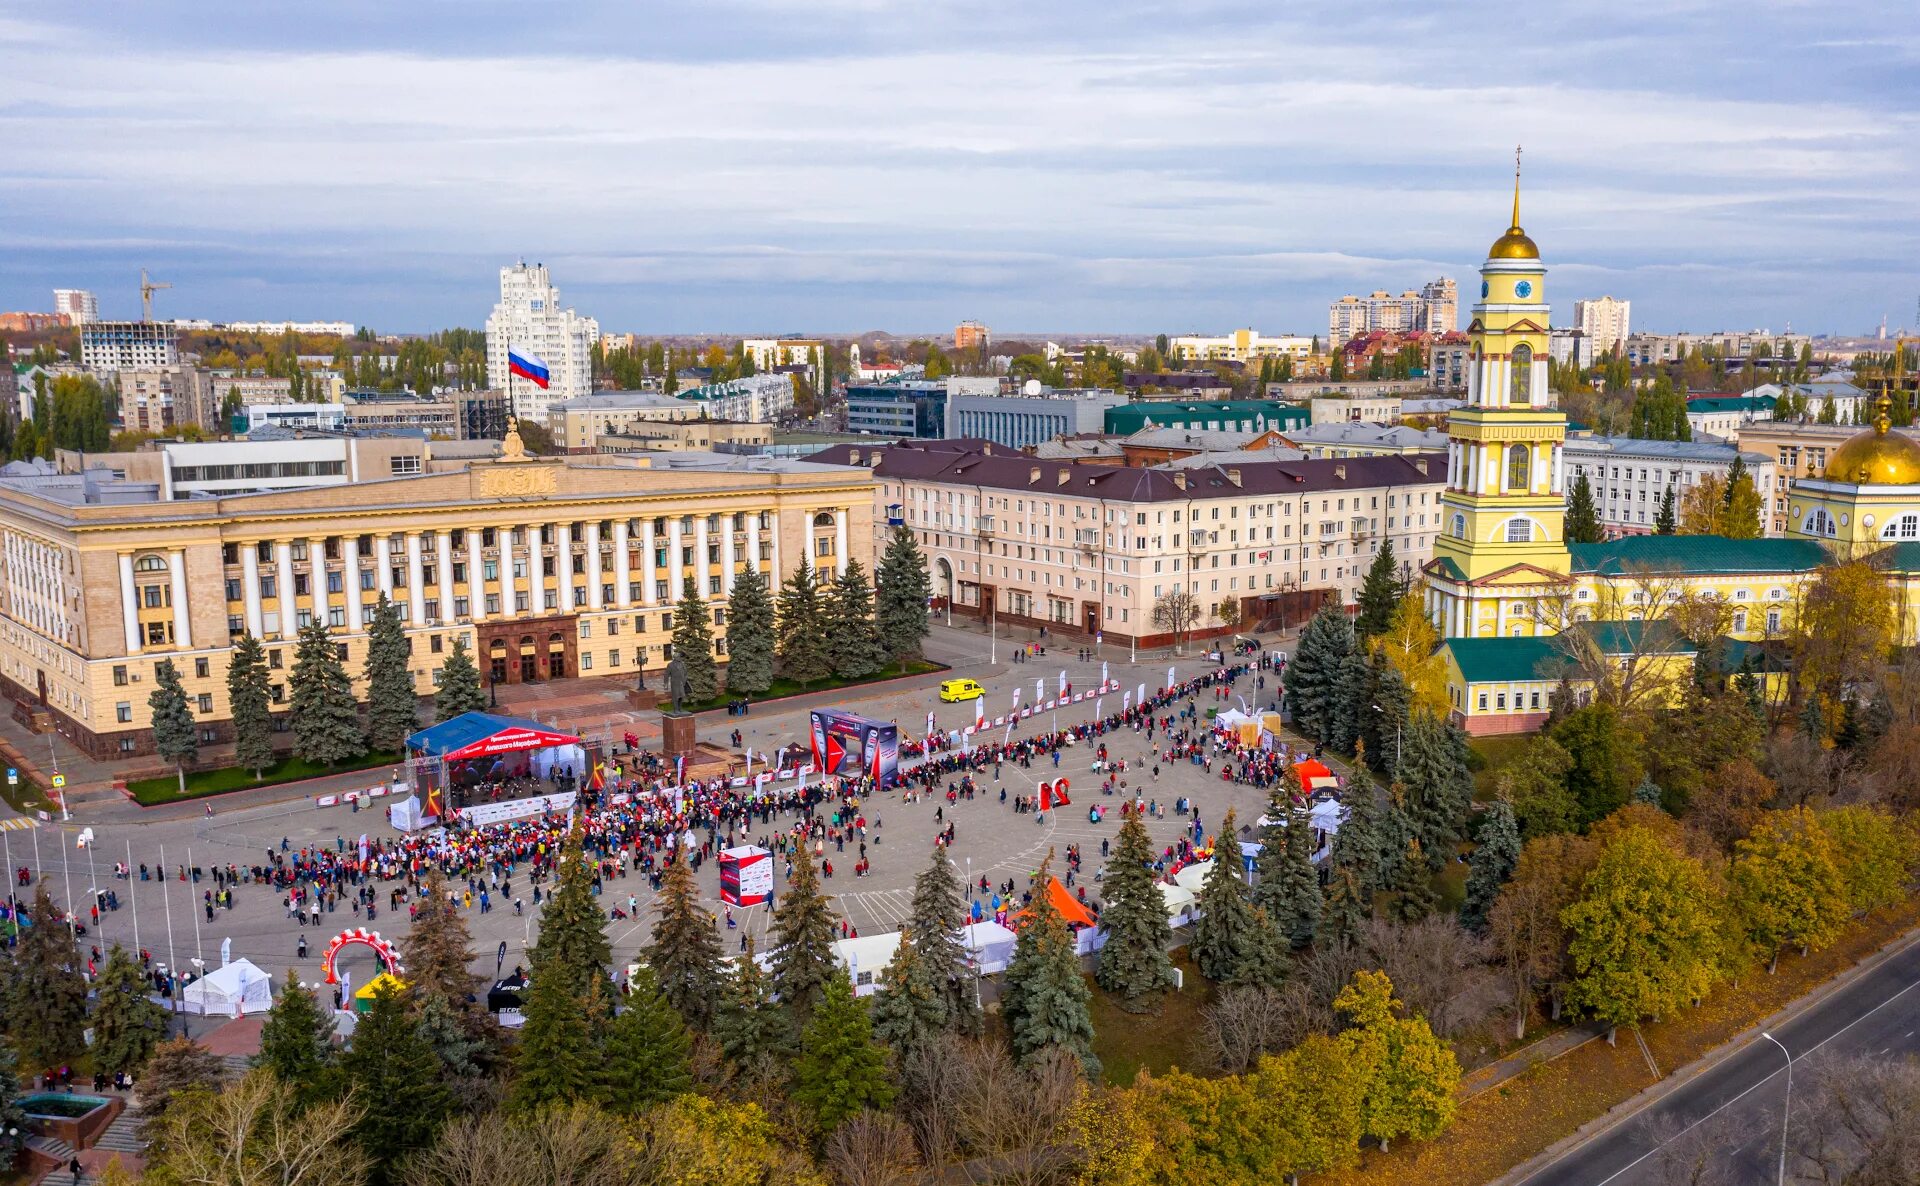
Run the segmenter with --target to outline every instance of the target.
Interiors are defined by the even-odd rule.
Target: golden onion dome
[[[1513,259],[1536,260],[1540,258],[1536,244],[1518,225],[1510,227],[1507,232],[1493,243],[1488,252],[1488,259]]]
[[[1825,476],[1830,480],[1859,485],[1920,485],[1920,442],[1907,434],[1890,432],[1890,401],[1882,396],[1874,426],[1853,436],[1832,455],[1828,462]]]

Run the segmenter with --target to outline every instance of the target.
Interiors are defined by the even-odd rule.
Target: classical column
[[[308,540],[311,596],[315,621],[329,623],[327,579],[324,540],[319,538]]]
[[[593,610],[604,609],[603,584],[603,566],[600,548],[601,538],[601,525],[599,520],[590,520],[585,525],[585,540],[587,555],[588,607]]]
[[[570,613],[576,609],[572,579],[572,522],[561,522],[555,526],[556,574],[558,581],[558,602],[561,612]]]
[[[131,655],[138,654],[143,646],[138,614],[137,591],[134,582],[133,557],[128,553],[121,553],[118,558],[123,614],[123,625],[127,653]]]
[[[770,555],[770,571],[768,577],[770,592],[777,595],[783,581],[781,562],[780,542],[781,538],[780,512],[777,507],[768,512],[769,519]]]
[[[836,574],[845,574],[848,560],[848,512],[844,507],[835,510],[836,554]]]
[[[642,605],[651,606],[655,604],[654,575],[655,565],[654,556],[656,548],[653,519],[649,517],[642,520],[641,577]]]
[[[495,528],[498,551],[498,581],[500,588],[501,612],[504,617],[511,618],[517,613],[513,550],[513,526]]]
[[[709,536],[708,531],[708,517],[703,515],[696,518],[695,525],[694,565],[692,575],[692,579],[699,594],[704,597],[708,595],[707,581]]]
[[[467,583],[470,616],[476,623],[485,619],[484,561],[481,530],[469,527],[465,533],[465,548],[468,578]]]
[[[376,578],[378,591],[392,601],[393,595],[391,540],[390,534],[382,533],[375,536],[375,562],[377,567]]]
[[[736,534],[734,515],[730,513],[723,516],[722,555],[722,588],[723,594],[730,597],[733,590],[736,576]]]
[[[632,606],[631,588],[632,570],[630,552],[630,521],[624,517],[614,522],[614,570],[616,590],[616,605],[623,610]]]
[[[454,599],[456,587],[453,577],[452,550],[452,534],[449,529],[436,532],[436,585],[439,608],[439,624],[446,625],[454,621]]]
[[[168,556],[175,644],[182,647],[192,647],[190,624],[190,618],[184,568],[184,553],[180,550],[172,550]]]
[[[263,620],[257,543],[250,541],[240,545],[241,562],[243,571],[243,594],[245,605],[245,618],[247,632],[258,641],[263,635]]]
[[[667,561],[668,596],[667,603],[672,605],[682,594],[684,585],[682,570],[683,531],[681,517],[675,516],[669,522],[669,543]]]
[[[282,540],[275,543],[279,596],[280,634],[283,639],[294,639],[298,634],[297,613],[291,542]]]
[[[408,568],[409,620],[414,627],[426,626],[423,564],[420,533],[410,532],[405,536]]]
[[[343,583],[347,629],[351,633],[360,633],[364,627],[364,607],[361,596],[361,569],[358,540],[358,536],[346,535],[342,537]]]

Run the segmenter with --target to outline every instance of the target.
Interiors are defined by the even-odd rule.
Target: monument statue
[[[669,704],[669,712],[679,712],[679,702],[684,698],[686,691],[686,669],[681,659],[676,656],[668,664],[665,670],[665,688]]]

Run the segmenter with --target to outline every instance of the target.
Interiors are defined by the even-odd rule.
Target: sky
[[[212,0],[30,4],[0,0],[0,309],[50,309],[52,287],[93,288],[107,317],[137,316],[139,269],[175,285],[155,298],[160,317],[351,320],[390,333],[482,324],[498,293],[498,267],[522,258],[548,264],[565,301],[615,333],[943,333],[968,318],[1005,333],[1326,332],[1326,303],[1346,293],[1406,289],[1447,274],[1470,296],[1474,272],[1508,220],[1515,144],[1525,145],[1522,222],[1542,248],[1555,323],[1571,321],[1573,299],[1604,294],[1632,300],[1635,329],[1860,332],[1915,324],[1920,291],[1920,27],[1902,5],[1860,0],[1354,4],[1220,0],[1154,6],[1122,0],[706,0],[698,4],[444,0]]]

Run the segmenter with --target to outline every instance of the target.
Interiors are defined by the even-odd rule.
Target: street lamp
[[[1790,1116],[1793,1057],[1788,1049],[1768,1032],[1762,1032],[1761,1037],[1772,1043],[1781,1050],[1787,1061],[1786,1100],[1783,1110],[1783,1119],[1777,1175],[1778,1186],[1784,1186],[1784,1177],[1786,1165],[1788,1134]]]

